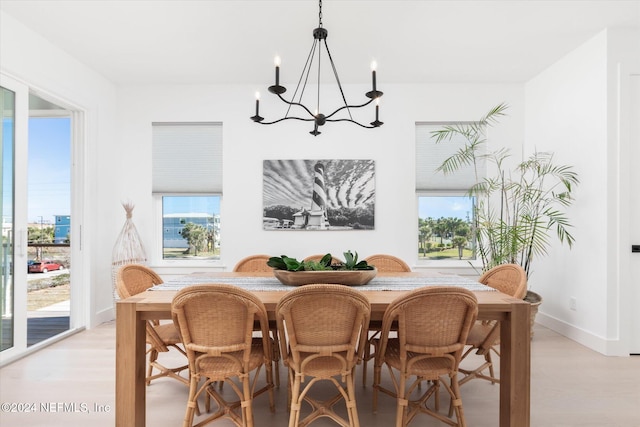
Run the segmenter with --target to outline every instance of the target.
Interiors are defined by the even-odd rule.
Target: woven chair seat
[[[453,362],[450,358],[440,357],[433,357],[420,360],[413,364],[411,370],[412,374],[419,376],[426,380],[438,380],[441,376],[449,374],[454,369]],[[389,339],[387,345],[385,357],[385,362],[395,369],[401,369],[400,348],[400,344],[398,339]],[[410,360],[421,355],[417,353],[407,352],[407,359]]]
[[[182,343],[180,335],[177,329],[173,323],[167,323],[154,326],[154,329],[159,337],[161,338],[166,345],[174,345]],[[148,339],[147,342],[151,342]]]
[[[308,362],[305,361],[310,357],[314,356],[314,354],[300,352],[301,359],[301,363],[304,367],[303,374],[306,375],[318,378],[328,378],[342,374],[344,365],[337,357],[330,356],[324,357],[318,357]],[[347,357],[347,352],[334,353],[343,359]]]
[[[224,381],[227,377],[240,375],[242,372],[238,369],[238,364],[235,360],[231,360],[226,357],[220,357],[210,356],[212,357],[199,358],[197,363],[199,373],[215,381]],[[264,353],[261,338],[253,339],[248,365],[248,369],[251,371],[264,363]],[[236,352],[226,354],[235,358],[242,361],[242,351]]]
[[[490,333],[494,326],[494,323],[483,322],[477,321],[473,326],[469,333],[466,344],[476,347],[480,347],[485,340],[488,334]]]

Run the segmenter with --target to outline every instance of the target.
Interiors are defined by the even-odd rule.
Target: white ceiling
[[[640,0],[615,1],[508,0],[488,1],[325,0],[323,4],[323,25],[329,32],[328,42],[342,81],[348,83],[369,83],[369,63],[378,61],[378,83],[483,82],[525,82],[572,50],[607,27],[640,28]],[[312,30],[318,25],[318,3],[312,0],[195,1],[85,0],[62,1],[0,0],[0,9],[114,82],[121,84],[182,83],[266,84],[273,80],[273,58],[276,53],[282,57],[282,79],[296,82],[312,43]]]

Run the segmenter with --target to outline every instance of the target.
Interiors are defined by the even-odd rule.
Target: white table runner
[[[426,286],[458,286],[473,291],[494,291],[494,289],[471,279],[458,276],[451,276],[429,277],[411,276],[409,277],[376,277],[367,284],[353,287],[362,291],[407,291]],[[151,290],[167,290],[176,291],[191,285],[214,283],[230,284],[251,291],[278,291],[294,289],[297,287],[284,285],[274,277],[220,277],[190,275],[172,279],[162,284],[152,287]]]

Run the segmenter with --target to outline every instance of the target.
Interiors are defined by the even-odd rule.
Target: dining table
[[[464,286],[473,291],[478,301],[478,320],[500,320],[500,358],[499,427],[530,427],[530,363],[531,333],[530,304],[494,290],[467,278],[427,271],[422,272],[387,273],[378,272],[376,278],[366,285],[355,287],[366,295],[371,304],[371,321],[381,321],[386,308],[393,300],[416,287],[434,285]],[[170,279],[163,284],[131,297],[116,301],[116,374],[115,407],[117,427],[144,427],[146,423],[146,396],[145,377],[146,355],[146,321],[156,319],[171,319],[171,302],[178,290],[186,286],[207,283],[223,283],[247,288],[264,303],[270,321],[274,321],[277,302],[289,291],[296,288],[278,283],[272,272],[256,273],[214,272],[210,273],[196,273]]]

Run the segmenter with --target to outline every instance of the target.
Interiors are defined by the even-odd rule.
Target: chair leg
[[[362,364],[363,365],[362,370],[362,386],[366,388],[367,378],[367,367],[368,363],[371,359],[371,343],[367,335],[367,342],[365,345]]]
[[[248,375],[245,375],[242,380],[243,392],[243,398],[241,402],[241,407],[243,423],[247,427],[253,427],[252,399],[252,392]],[[271,392],[271,399],[273,395]],[[271,401],[271,407],[273,404]]]
[[[356,404],[355,385],[355,367],[351,373],[346,379],[347,389],[347,394],[348,400],[346,404],[350,425],[353,427],[360,427],[359,420]]]
[[[183,427],[191,427],[193,424],[194,413],[197,407],[196,396],[199,380],[196,376],[192,376],[190,380],[188,401],[184,419],[183,423]]]
[[[377,346],[374,344],[376,339],[379,335],[381,331],[375,331],[370,337],[369,334],[370,331],[366,333],[367,342],[364,349],[363,360],[362,365],[363,363],[362,374],[362,383],[363,387],[366,387],[367,381],[367,365],[370,360],[374,359],[375,353],[377,350]],[[374,348],[374,354],[371,353],[371,346],[375,347]]]
[[[460,388],[457,378],[454,374],[451,378],[451,386],[454,396],[451,398],[454,399],[454,407],[456,414],[456,418],[458,422],[458,427],[466,427],[466,422],[463,409],[461,397]]]
[[[486,362],[489,363],[489,373],[491,378],[495,380],[494,369],[491,356],[491,350],[486,353],[485,358]],[[496,381],[492,379],[491,383],[495,385]]]
[[[290,404],[290,408],[289,427],[297,427],[298,425],[301,405],[300,398],[300,392],[301,380],[300,376],[293,371],[289,372],[292,377],[292,383]]]
[[[158,351],[154,348],[152,348],[149,352],[149,358],[146,385],[150,385],[153,369],[153,365],[154,363],[157,359],[158,355]]]
[[[278,389],[280,386],[280,375],[279,362],[280,358],[279,349],[279,339],[277,329],[272,329],[273,340],[272,357],[274,369],[273,371],[275,378],[275,385]]]
[[[375,414],[377,413],[378,401],[378,391],[379,393],[378,387],[380,383],[381,372],[381,368],[376,362],[374,365],[374,371],[373,390],[372,401],[373,413]]]
[[[404,427],[407,413],[407,409],[408,401],[405,397],[406,380],[406,376],[401,373],[400,378],[399,385],[397,391],[397,399],[396,422],[396,427]]]

